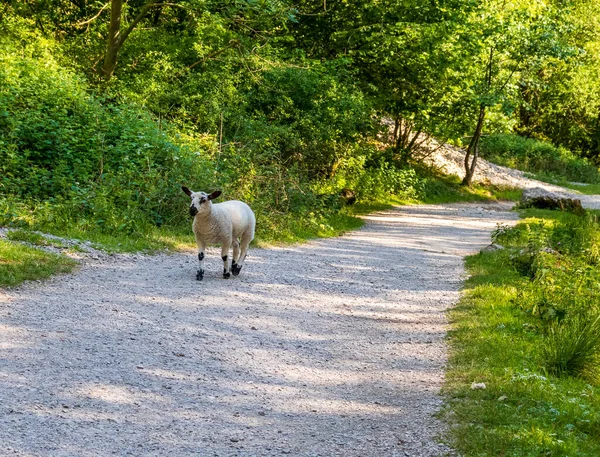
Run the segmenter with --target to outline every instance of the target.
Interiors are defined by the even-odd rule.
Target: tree
[[[479,8],[470,14],[462,32],[458,37],[456,44],[459,51],[454,54],[460,59],[457,64],[463,66],[462,76],[466,84],[464,92],[470,100],[468,103],[475,104],[476,110],[470,110],[471,115],[476,114],[476,122],[466,152],[464,161],[465,175],[462,184],[470,187],[475,172],[479,153],[479,145],[490,110],[509,122],[521,95],[515,80],[520,74],[549,56],[559,57],[563,54],[564,46],[557,31],[556,22],[560,23],[561,12],[551,5],[540,2],[533,3],[526,0],[513,1],[503,0],[489,0],[481,3]]]
[[[457,96],[452,85],[448,84],[448,67],[452,60],[444,46],[466,13],[472,9],[471,2],[460,0],[453,0],[445,2],[424,2],[416,0],[400,2],[390,0],[372,1],[321,2],[314,0],[305,1],[298,4],[298,23],[292,30],[295,36],[294,45],[302,47],[309,57],[321,60],[336,59],[345,61],[364,91],[369,94],[381,116],[390,118],[394,126],[391,136],[392,155],[402,163],[411,159],[414,151],[431,134],[445,135],[451,120],[448,114],[449,101]]]
[[[123,9],[123,0],[111,0],[111,11],[106,51],[102,69],[105,80],[109,80],[112,76],[116,67],[119,53],[125,41],[138,24],[149,14],[150,10],[154,8],[159,12],[161,7],[166,5],[175,6],[180,5],[162,2],[151,2],[144,5],[135,17],[123,31],[121,25]],[[155,16],[154,22],[158,21],[158,17]]]
[[[570,3],[558,30],[563,41],[563,55],[557,58],[551,57],[533,66],[521,75],[519,83],[523,102],[520,107],[518,123],[515,129],[519,134],[551,141],[600,163],[600,83],[600,62],[597,57],[600,45],[600,4],[593,0],[577,0]]]

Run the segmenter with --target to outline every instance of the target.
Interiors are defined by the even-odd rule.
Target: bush
[[[34,40],[18,53],[11,51],[12,41],[5,36],[2,44],[7,44],[0,56],[0,199],[7,210],[1,222],[29,226],[61,228],[74,225],[83,230],[93,229],[105,232],[142,233],[147,226],[180,223],[185,219],[179,186],[183,183],[198,187],[208,186],[217,181],[209,154],[214,148],[213,142],[200,139],[191,140],[177,135],[163,124],[161,129],[146,111],[133,105],[104,99],[91,93],[86,81],[75,73],[62,67],[42,39]]]
[[[561,376],[568,375],[587,378],[592,381],[597,380],[600,369],[600,315],[596,314],[574,316],[560,322],[555,322],[550,326],[547,336],[544,341],[543,351],[546,367],[550,373]]]
[[[597,253],[600,246],[600,227],[597,217],[591,214],[578,215],[537,210],[528,210],[531,215],[539,216],[543,219],[527,220],[513,228],[501,225],[494,233],[494,241],[505,245],[509,262],[516,272],[530,279],[520,289],[513,301],[519,308],[537,319],[540,333],[544,336],[542,365],[552,374],[579,376],[599,381],[600,367],[600,272],[597,267]]]
[[[357,192],[360,200],[366,201],[385,200],[392,196],[407,200],[416,199],[422,195],[422,190],[425,184],[425,180],[419,177],[413,168],[399,169],[388,163],[381,161],[378,168],[370,168],[365,170],[357,181]]]
[[[244,144],[257,163],[274,162],[286,167],[294,166],[309,180],[334,177],[342,163],[356,153],[356,144],[361,143],[365,136],[372,131],[371,108],[360,91],[356,88],[341,82],[332,75],[318,69],[276,68],[264,72],[260,81],[251,88],[246,98],[247,112],[238,118],[228,119],[229,129],[237,132],[226,139]]]
[[[533,173],[539,173],[560,179],[571,181],[589,183],[600,183],[600,176],[597,168],[585,159],[578,157],[563,147],[556,147],[548,143],[515,135],[505,134],[500,134],[481,138],[481,156],[495,163]]]

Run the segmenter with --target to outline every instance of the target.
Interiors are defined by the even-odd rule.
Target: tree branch
[[[146,16],[151,8],[159,6],[170,6],[174,7],[185,8],[185,6],[174,3],[160,2],[155,3],[149,3],[143,6],[139,13],[129,25],[125,31],[119,36],[118,41],[118,47],[120,48],[124,42],[135,28],[139,22],[143,20]]]
[[[94,20],[99,17],[102,12],[110,5],[110,2],[108,2],[102,7],[96,15],[89,19],[85,21],[81,22],[75,24],[75,26],[82,26],[90,23]]]
[[[520,67],[516,66],[511,72],[505,81],[502,85],[498,90],[497,92],[499,93],[503,91],[506,86],[514,74],[518,69]]]
[[[215,57],[229,49],[233,47],[237,46],[238,42],[233,40],[228,45],[206,56],[187,67],[188,71],[189,70],[200,64],[205,62],[207,60]]]

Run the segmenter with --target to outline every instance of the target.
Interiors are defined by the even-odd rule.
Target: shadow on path
[[[432,416],[442,403],[437,393],[443,380],[445,320],[444,311],[457,300],[463,273],[462,257],[486,245],[494,225],[517,218],[500,205],[442,205],[405,207],[367,217],[366,228],[346,236],[285,248],[252,250],[241,276],[227,281],[220,278],[221,263],[216,250],[210,250],[205,281],[196,283],[194,255],[184,254],[118,259],[88,266],[77,273],[8,291],[1,306],[0,347],[0,443],[2,455],[43,456],[171,455],[176,456],[266,456],[286,454],[297,456],[435,456],[447,451],[433,439],[442,429]]]

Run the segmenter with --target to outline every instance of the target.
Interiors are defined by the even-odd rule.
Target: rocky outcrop
[[[536,187],[534,188],[526,189],[523,193],[519,206],[521,208],[534,208],[567,211],[577,213],[583,213],[584,210],[581,204],[581,200],[573,198],[567,195],[549,191],[542,188]]]

